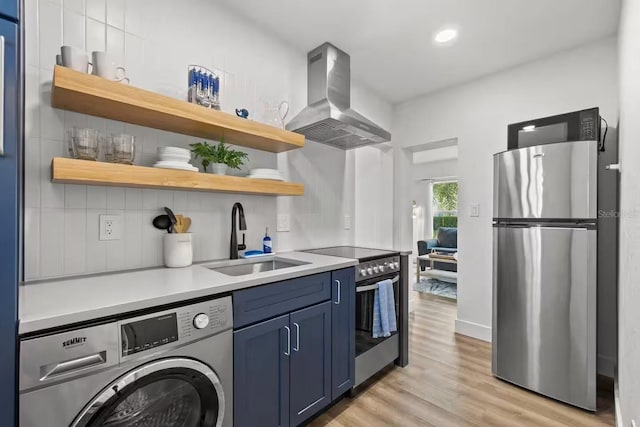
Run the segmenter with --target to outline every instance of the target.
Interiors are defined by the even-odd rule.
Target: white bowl
[[[191,160],[191,156],[186,156],[171,154],[164,153],[164,154],[159,155],[159,159],[162,161],[176,162],[183,163],[187,163]]]
[[[279,170],[275,169],[263,168],[258,168],[254,169],[250,169],[250,175],[278,175],[279,177],[280,173]]]
[[[158,147],[157,151],[159,155],[164,154],[173,154],[177,155],[190,156],[190,150],[182,148],[176,147]]]

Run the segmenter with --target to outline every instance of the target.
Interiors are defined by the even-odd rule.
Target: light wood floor
[[[341,400],[325,413],[312,422],[311,426],[351,427],[394,426],[569,426],[614,426],[614,414],[611,385],[607,385],[599,394],[599,407],[603,408],[595,415],[532,393],[494,378],[491,374],[491,344],[454,334],[455,303],[444,299],[420,294],[417,300],[416,309],[410,320],[410,365],[404,369],[395,367],[386,370],[367,386],[354,398]]]

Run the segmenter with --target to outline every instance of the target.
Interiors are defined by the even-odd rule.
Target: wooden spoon
[[[182,231],[183,233],[187,233],[191,225],[192,221],[190,217],[183,217],[182,220]]]
[[[183,215],[177,214],[179,215],[175,215],[176,219],[176,223],[174,227],[175,228],[177,233],[184,233],[184,227],[183,223],[184,219]]]

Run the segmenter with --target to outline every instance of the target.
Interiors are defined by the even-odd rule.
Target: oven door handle
[[[357,287],[356,290],[357,293],[362,292],[364,292],[378,289],[378,283],[375,283],[375,284],[364,286]],[[399,275],[398,275],[391,279],[393,283],[399,282],[398,281],[400,277]]]

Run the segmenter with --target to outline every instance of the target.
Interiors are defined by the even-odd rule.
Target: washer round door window
[[[71,425],[71,427],[198,427],[218,427],[223,424],[225,401],[221,383],[218,377],[207,365],[191,359],[177,358],[154,361],[133,370],[119,378],[108,386],[84,408]]]

